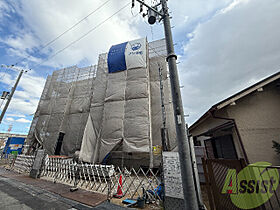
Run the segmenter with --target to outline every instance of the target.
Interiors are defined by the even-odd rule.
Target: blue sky
[[[190,125],[212,105],[234,93],[275,72],[279,71],[280,57],[280,30],[279,26],[280,12],[280,0],[189,0],[185,1],[168,0],[171,13],[175,47],[180,63],[178,67],[180,76],[185,112],[189,116],[186,120]],[[149,41],[164,38],[162,23],[151,26],[138,13],[139,7],[131,9],[130,5],[112,19],[66,50],[49,60],[47,58],[63,48],[114,13],[129,1],[121,0],[112,0],[94,14],[42,51],[38,52],[40,48],[106,1],[96,1],[86,0],[80,1],[72,0],[50,1],[36,0],[21,0],[17,1],[5,0],[0,0],[0,64],[12,65],[23,58],[29,57],[16,66],[32,70],[24,74],[12,101],[5,118],[0,127],[1,132],[7,131],[9,125],[13,125],[12,132],[17,133],[27,133],[39,100],[47,75],[58,69],[73,65],[84,66],[95,64],[100,53],[107,52],[111,45],[138,38],[147,36]],[[15,81],[18,71],[0,68],[0,91],[10,90]],[[37,65],[45,60],[44,65]],[[152,0],[146,3],[157,2]]]

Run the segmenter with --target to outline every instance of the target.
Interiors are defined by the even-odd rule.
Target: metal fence
[[[159,169],[145,169],[141,168],[137,169],[131,168],[130,169],[126,168],[116,167],[112,165],[104,165],[81,163],[76,163],[72,158],[54,157],[46,157],[41,171],[40,178],[51,181],[65,184],[79,188],[104,194],[110,199],[114,197],[118,197],[134,199],[145,196],[147,202],[157,206],[161,205],[163,197],[159,190],[161,183],[160,173]],[[18,173],[29,174],[32,168],[36,156],[18,155],[11,165],[10,168]]]
[[[32,168],[34,162],[35,156],[23,155],[17,155],[15,161],[12,163],[11,168],[13,170],[19,173],[29,174]]]
[[[46,158],[41,177],[45,179],[70,185],[80,188],[105,194],[107,194],[110,199],[115,195],[122,197],[136,199],[140,197],[146,196],[146,199],[152,203],[160,204],[162,200],[162,196],[158,190],[161,183],[159,170],[145,169],[140,168],[136,170],[133,168],[129,169],[124,167],[125,168],[116,167],[112,165],[102,165],[82,163],[77,163],[72,160],[74,159],[60,158]]]

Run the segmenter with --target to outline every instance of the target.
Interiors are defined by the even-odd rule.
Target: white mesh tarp
[[[73,155],[75,151],[80,150],[80,157],[83,161],[90,162],[102,162],[106,156],[112,152],[119,145],[118,151],[136,154],[131,159],[142,154],[146,157],[152,158],[152,146],[161,146],[161,129],[163,125],[159,70],[161,67],[163,88],[164,104],[166,115],[166,121],[168,132],[169,145],[173,148],[176,144],[176,138],[173,111],[168,74],[168,70],[166,60],[165,40],[163,39],[148,44],[146,51],[147,56],[145,65],[131,68],[124,71],[112,73],[108,73],[107,54],[102,54],[99,56],[98,65],[84,68],[72,67],[53,72],[53,75],[48,77],[45,87],[32,123],[28,138],[29,145],[33,142],[42,142],[43,146],[47,151],[48,154],[54,154],[59,132],[65,133],[61,150],[61,154],[66,155]]]
[[[98,93],[98,98],[93,97],[92,104],[102,105],[93,108],[99,113],[91,114],[92,121],[88,121],[88,128],[85,129],[83,143],[88,146],[81,149],[80,158],[87,162],[101,162],[111,151],[117,144],[121,144],[122,148],[122,152],[133,152],[149,154],[152,150],[151,146],[161,146],[161,141],[162,115],[161,96],[159,83],[160,79],[159,74],[159,66],[163,74],[162,78],[164,95],[164,104],[166,112],[166,122],[168,130],[169,145],[173,148],[176,143],[176,136],[169,82],[164,50],[165,46],[164,39],[148,45],[151,56],[149,60],[149,64],[147,68],[136,68],[111,74],[107,73],[107,66],[103,64],[102,74],[97,74],[95,90],[95,94]],[[91,145],[95,145],[90,152],[88,148]],[[100,59],[106,62],[106,55]],[[89,135],[91,131],[95,131],[94,135]],[[100,112],[103,112],[103,116],[100,116]]]
[[[64,140],[65,143],[62,145],[61,154],[70,155],[80,148],[83,132],[90,108],[90,101],[93,89],[96,67],[92,66],[81,68],[74,66],[54,72],[52,76],[48,76],[43,92],[28,135],[27,143],[32,145],[35,142],[40,142],[46,150],[48,154],[54,154],[59,132],[65,133]]]
[[[95,93],[102,91],[104,101],[99,97],[97,98],[93,97],[92,104],[102,104],[103,113],[102,120],[99,115],[91,115],[92,121],[94,122],[98,121],[101,123],[95,124],[88,121],[88,125],[84,132],[84,136],[88,136],[82,140],[90,143],[82,143],[86,145],[92,144],[89,142],[96,142],[97,147],[93,148],[91,152],[92,156],[88,155],[88,149],[83,147],[80,152],[80,158],[85,161],[90,162],[102,162],[105,157],[117,144],[121,143],[123,151],[128,152],[133,152],[133,151],[149,153],[150,149],[150,117],[148,84],[149,80],[148,75],[148,69],[146,64],[142,65],[141,62],[134,62],[133,65],[128,66],[127,70],[113,73],[108,73],[108,71],[101,71],[108,76],[101,75],[97,75],[96,81],[99,82],[106,83],[104,94],[104,85],[95,85]],[[93,130],[100,131],[92,136],[88,134]],[[141,55],[145,57],[147,53],[146,51]],[[131,47],[135,42],[131,42]],[[140,61],[147,60],[142,58]],[[142,43],[146,46],[146,42]],[[148,49],[145,46],[144,49]],[[139,68],[139,63],[141,67]]]

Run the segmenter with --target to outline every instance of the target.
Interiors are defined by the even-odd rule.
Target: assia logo
[[[135,51],[141,48],[141,44],[139,43],[135,43],[131,45],[131,48],[134,52]]]
[[[243,169],[237,174],[235,169],[229,169],[226,177],[222,192],[224,194],[228,193],[233,204],[239,208],[244,209],[251,209],[260,206],[270,199],[274,192],[277,188],[279,183],[279,174],[277,169],[273,168],[269,169],[268,167],[272,165],[267,162],[258,162],[249,165]]]

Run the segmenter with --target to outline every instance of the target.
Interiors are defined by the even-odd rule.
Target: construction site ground
[[[107,201],[107,196],[103,194],[88,191],[80,189],[74,192],[70,192],[71,186],[52,182],[40,179],[34,179],[24,175],[16,173],[12,171],[8,170],[2,166],[0,166],[0,197],[1,209],[41,209],[98,209],[102,210],[111,209],[125,209],[125,208],[114,204]]]

